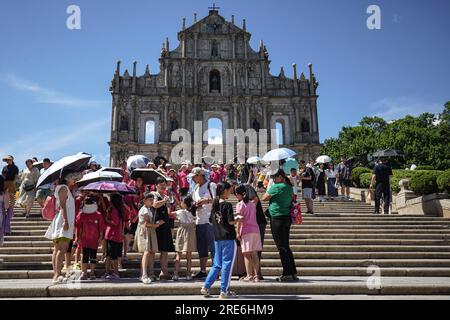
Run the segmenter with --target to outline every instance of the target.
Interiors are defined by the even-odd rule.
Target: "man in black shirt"
[[[2,175],[4,179],[4,187],[6,191],[10,194],[10,205],[11,211],[14,206],[15,202],[16,185],[16,181],[18,177],[19,173],[19,169],[18,168],[14,163],[14,157],[10,155],[6,156],[2,160],[8,164],[2,168]]]
[[[378,164],[374,167],[371,181],[370,185],[370,189],[372,189],[375,182],[375,209],[374,213],[379,215],[380,211],[380,201],[383,197],[384,209],[384,214],[388,214],[390,205],[390,176],[393,175],[391,167],[386,164],[386,159],[382,158]]]

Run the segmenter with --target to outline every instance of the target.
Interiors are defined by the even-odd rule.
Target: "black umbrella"
[[[105,168],[101,168],[100,171],[102,171],[115,172],[120,174],[122,173],[122,169],[117,167],[103,167]]]
[[[402,157],[403,155],[403,153],[401,151],[393,149],[383,149],[385,150],[380,150],[376,151],[373,155],[373,157],[377,158],[381,158],[398,157]]]
[[[153,163],[157,166],[161,165],[163,163],[161,162],[168,163],[170,162],[165,158],[162,156],[157,156],[156,158],[155,156]]]
[[[62,177],[71,172],[80,172],[87,167],[89,161],[92,156],[86,153],[81,152],[71,156],[65,157],[61,159],[56,162],[47,170],[40,176],[36,187],[38,188],[42,185],[52,183]]]
[[[131,175],[131,179],[135,180],[138,178],[142,178],[144,184],[155,184],[157,178],[160,177],[166,178],[164,175],[157,171],[153,169],[150,169],[144,168],[142,169],[136,169],[132,171]]]

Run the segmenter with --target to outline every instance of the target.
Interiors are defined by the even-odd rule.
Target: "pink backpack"
[[[56,197],[53,195],[46,197],[42,211],[42,215],[43,219],[48,220],[53,220],[59,210],[57,210],[56,205]]]

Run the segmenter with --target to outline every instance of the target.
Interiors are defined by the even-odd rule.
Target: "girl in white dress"
[[[180,224],[177,231],[175,247],[176,253],[175,268],[175,272],[172,278],[174,281],[178,280],[178,272],[180,267],[180,263],[183,253],[186,253],[187,266],[186,267],[186,279],[191,281],[192,277],[191,273],[192,257],[192,252],[197,251],[196,238],[195,223],[196,219],[195,208],[193,205],[193,201],[192,196],[186,196],[181,203],[181,209],[176,211],[177,218]]]
[[[60,180],[58,182],[55,191],[57,213],[51,223],[45,235],[46,238],[53,241],[54,247],[52,258],[53,274],[53,283],[61,283],[65,281],[65,279],[61,274],[65,254],[74,235],[75,215],[75,203],[73,191],[77,181],[81,178],[81,174],[77,173],[70,173]]]

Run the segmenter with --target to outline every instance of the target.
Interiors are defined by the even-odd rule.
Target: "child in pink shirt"
[[[245,281],[252,281],[257,282],[259,281],[258,274],[260,262],[259,263],[258,251],[262,251],[260,231],[256,218],[256,205],[250,200],[245,186],[242,184],[235,189],[237,199],[240,201],[236,207],[236,211],[237,215],[236,220],[238,221],[237,228],[237,237],[241,244],[241,248],[244,258],[247,276],[241,280]]]
[[[212,172],[210,174],[210,181],[217,184],[218,183],[221,181],[221,175],[218,169],[217,165],[212,165],[211,168],[212,168]]]
[[[97,251],[101,238],[106,226],[102,214],[98,211],[98,207],[94,198],[86,198],[84,202],[82,209],[76,219],[77,235],[78,243],[82,249],[82,272],[80,280],[88,280],[89,278],[87,271],[89,263],[91,268],[90,277],[91,280],[95,280],[95,268],[97,260]]]
[[[106,272],[105,279],[112,280],[119,279],[118,267],[119,263],[118,258],[122,257],[124,233],[124,224],[127,218],[122,196],[119,194],[114,194],[111,198],[111,203],[112,205],[106,217],[106,228],[105,237],[107,244],[106,250],[105,269]],[[111,264],[113,269],[111,274]]]

